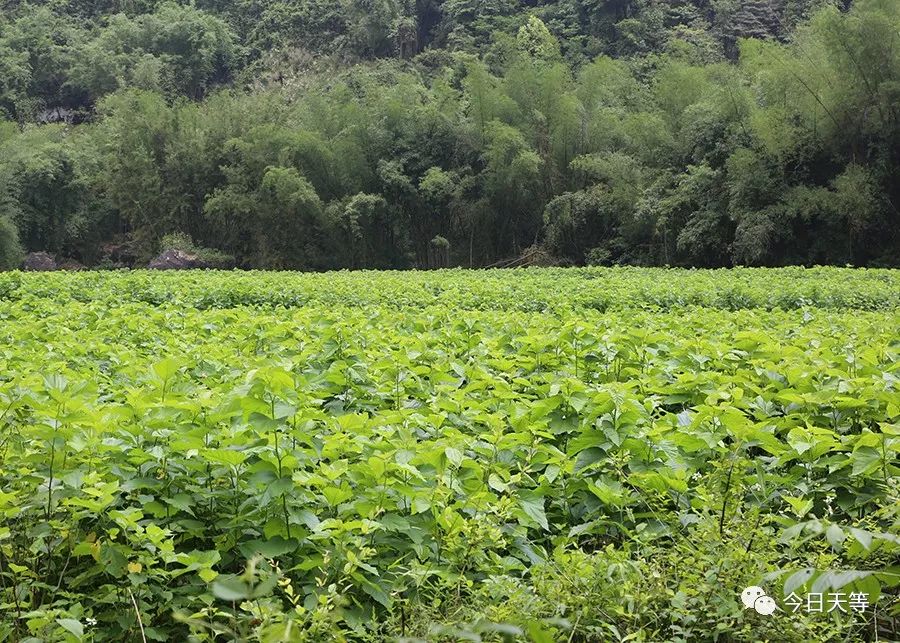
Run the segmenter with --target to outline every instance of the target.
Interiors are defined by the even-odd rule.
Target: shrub
[[[163,236],[159,245],[159,250],[163,251],[171,249],[178,250],[195,255],[211,267],[225,268],[232,267],[235,263],[235,257],[216,249],[208,248],[196,245],[190,236],[182,232],[175,232]]]
[[[22,247],[19,241],[18,231],[14,223],[7,217],[0,216],[0,270],[4,270],[15,269],[21,264],[24,254]]]

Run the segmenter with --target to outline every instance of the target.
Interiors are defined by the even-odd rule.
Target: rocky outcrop
[[[52,255],[42,252],[33,252],[27,254],[22,264],[23,271],[52,271],[58,268],[57,264]]]
[[[86,267],[78,261],[71,258],[67,258],[60,261],[58,265],[58,270],[71,271],[79,271],[86,270]]]
[[[160,254],[148,264],[148,269],[169,270],[207,268],[208,264],[201,259],[197,255],[176,249],[167,249]]]
[[[111,268],[117,268],[132,267],[137,264],[139,255],[138,246],[134,241],[126,235],[118,235],[118,236],[104,243],[100,247],[100,262],[104,267]]]

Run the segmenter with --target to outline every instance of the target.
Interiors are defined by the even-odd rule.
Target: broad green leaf
[[[244,581],[237,577],[220,575],[211,585],[212,592],[219,599],[227,601],[241,601],[250,598],[251,594],[251,589]]]
[[[82,623],[76,619],[66,618],[59,618],[55,620],[61,627],[78,638],[82,638],[84,635],[84,628]]]
[[[524,513],[533,521],[539,525],[545,530],[549,529],[548,521],[545,513],[544,502],[544,497],[538,493],[522,491],[519,494],[519,504]]]
[[[444,451],[448,461],[454,465],[454,466],[459,467],[462,462],[463,458],[463,453],[459,450],[453,447],[446,447]]]

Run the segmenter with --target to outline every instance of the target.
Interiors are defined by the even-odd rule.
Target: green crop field
[[[0,275],[0,641],[326,641],[330,640],[743,641],[896,640],[900,634],[900,465],[900,271],[839,268],[700,271],[589,268],[388,273],[115,272]],[[758,585],[779,604],[774,615],[744,608],[741,590]]]

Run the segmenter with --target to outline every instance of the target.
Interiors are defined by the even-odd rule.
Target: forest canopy
[[[45,251],[89,265],[141,265],[174,236],[244,267],[308,269],[425,267],[438,245],[455,266],[491,266],[536,247],[563,263],[705,266],[809,264],[899,265],[900,253],[900,4],[894,0],[817,1],[813,0],[566,0],[555,2],[500,0],[298,0],[197,0],[183,3],[149,0],[0,1],[0,268],[16,267],[25,251]]]

